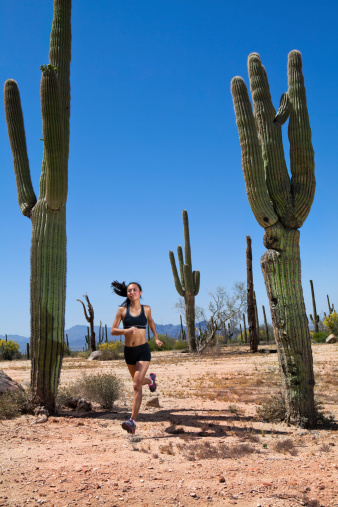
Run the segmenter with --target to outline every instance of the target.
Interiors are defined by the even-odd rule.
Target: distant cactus
[[[263,304],[262,306],[264,321],[265,330],[266,340],[268,342],[270,341],[269,336],[269,331],[266,317],[265,308]]]
[[[188,213],[183,209],[184,243],[185,244],[184,257],[181,245],[177,247],[177,251],[179,263],[180,275],[179,277],[175,261],[174,253],[169,250],[169,256],[173,274],[176,289],[180,296],[184,297],[185,303],[185,313],[189,347],[190,352],[197,352],[195,333],[195,296],[199,293],[200,279],[200,271],[192,271],[191,253],[189,231]]]
[[[244,342],[247,343],[248,341],[247,333],[246,322],[245,314],[243,312],[242,316],[243,320],[244,337]]]
[[[180,314],[180,336],[181,340],[185,341],[186,339],[186,333],[184,329],[182,320],[182,316]]]
[[[32,362],[31,373],[32,404],[43,405],[50,413],[55,411],[55,401],[61,368],[64,338],[66,275],[66,204],[68,188],[68,167],[70,100],[71,22],[71,0],[54,0],[54,14],[50,39],[49,65],[43,66],[40,89],[43,139],[43,155],[39,197],[37,201],[32,184],[26,145],[26,139],[19,90],[16,82],[11,79],[6,81],[4,90],[5,110],[8,133],[12,151],[19,205],[23,215],[30,218],[32,223],[31,264],[31,355]]]
[[[329,314],[332,314],[334,311],[334,304],[330,305],[330,302],[329,297],[327,294],[327,299],[329,311]]]
[[[314,326],[314,332],[317,333],[318,333],[319,329],[318,325],[320,320],[319,316],[316,311],[316,304],[314,291],[313,282],[314,281],[310,280],[311,291],[312,299],[313,311],[313,315],[311,314],[309,315],[312,322]]]
[[[83,307],[85,317],[90,326],[91,333],[90,334],[90,346],[88,343],[88,349],[90,348],[91,352],[96,351],[95,333],[94,328],[94,310],[92,305],[90,302],[88,295],[83,295],[87,302],[88,310],[88,315],[86,309],[86,308],[84,304],[81,300],[77,299],[82,305]],[[89,335],[89,329],[87,326],[88,332]]]
[[[263,242],[267,249],[260,260],[266,285],[281,368],[283,373],[286,414],[286,422],[300,426],[313,427],[316,423],[316,412],[314,402],[314,379],[311,343],[301,282],[299,239],[299,230],[310,212],[315,192],[314,159],[304,83],[301,54],[297,51],[291,51],[288,58],[288,91],[283,94],[277,114],[272,103],[266,71],[257,52],[248,57],[248,69],[253,103],[252,107],[244,80],[240,77],[234,77],[231,85],[242,155],[242,165],[249,203],[258,223],[265,229]],[[285,161],[281,127],[289,117],[290,164],[291,178]]]
[[[247,282],[247,314],[248,318],[249,334],[250,350],[254,353],[258,351],[258,342],[257,327],[255,307],[255,300],[253,280],[252,261],[252,256],[251,237],[246,235],[246,241],[247,245],[246,252]]]

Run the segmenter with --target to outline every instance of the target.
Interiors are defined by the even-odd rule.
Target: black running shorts
[[[124,356],[125,360],[128,365],[136,365],[137,362],[142,361],[146,361],[150,362],[151,360],[151,354],[149,346],[149,345],[146,341],[146,343],[136,346],[131,347],[125,346],[124,347]]]

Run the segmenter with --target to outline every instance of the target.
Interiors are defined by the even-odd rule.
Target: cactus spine
[[[200,279],[200,272],[192,270],[191,254],[189,230],[188,214],[186,210],[183,210],[183,220],[185,247],[184,254],[184,259],[181,245],[177,246],[177,253],[179,262],[180,276],[178,274],[175,261],[174,253],[169,250],[169,256],[173,274],[176,289],[180,296],[184,297],[185,303],[185,313],[188,339],[190,352],[197,352],[195,333],[195,296],[199,293]]]
[[[263,243],[268,250],[262,255],[261,264],[270,304],[274,331],[283,378],[286,408],[286,422],[310,428],[316,424],[316,415],[313,392],[314,382],[312,351],[301,282],[299,239],[299,230],[309,213],[315,193],[314,154],[311,141],[311,132],[306,101],[301,54],[297,51],[291,51],[288,57],[288,91],[282,95],[280,106],[276,114],[271,98],[267,76],[258,54],[252,53],[247,60],[253,103],[253,111],[244,80],[238,76],[232,79],[231,87],[242,153],[242,165],[249,203],[258,222],[265,230]],[[290,143],[291,179],[284,159],[281,126],[289,118],[288,134]]]
[[[27,152],[23,117],[18,86],[14,80],[6,81],[4,91],[5,109],[8,133],[12,151],[19,205],[22,213],[32,220],[31,269],[31,386],[33,394],[33,402],[37,405],[44,405],[52,413],[55,408],[55,400],[61,367],[64,338],[64,324],[66,281],[66,203],[68,187],[68,172],[70,93],[71,27],[71,0],[54,0],[54,13],[50,41],[49,64],[41,67],[42,75],[40,88],[43,138],[44,144],[39,197],[37,201],[32,185]]]
[[[318,326],[319,322],[320,321],[319,316],[316,311],[316,304],[314,291],[313,282],[314,281],[310,280],[311,291],[312,299],[313,311],[313,315],[311,314],[309,315],[312,322],[314,326],[314,331],[316,334],[319,330]]]

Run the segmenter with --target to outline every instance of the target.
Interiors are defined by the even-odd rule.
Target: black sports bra
[[[127,329],[131,327],[136,327],[139,329],[146,329],[147,323],[147,318],[145,314],[143,305],[141,305],[141,313],[137,316],[132,316],[129,311],[129,305],[128,305],[126,310],[126,314],[123,320],[123,329]]]

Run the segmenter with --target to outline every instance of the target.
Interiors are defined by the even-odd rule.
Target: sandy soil
[[[77,359],[65,359],[60,384],[65,385],[78,377],[84,370],[88,373],[102,371],[113,372],[123,380],[124,393],[112,412],[96,410],[88,414],[66,412],[41,424],[32,424],[36,417],[25,416],[9,421],[0,421],[1,449],[0,506],[44,505],[49,506],[95,505],[120,506],[189,506],[194,505],[237,506],[338,506],[338,490],[337,429],[302,430],[281,424],[263,423],[255,420],[256,407],[279,390],[277,354],[248,354],[245,348],[225,348],[220,355],[199,358],[180,353],[154,353],[151,370],[157,374],[158,391],[152,395],[146,388],[135,435],[131,436],[122,431],[121,423],[130,413],[132,386],[124,361],[93,362]],[[313,345],[316,380],[316,395],[323,403],[324,410],[338,418],[338,344],[328,345]],[[1,368],[14,379],[24,384],[29,381],[29,361],[1,362]],[[160,408],[145,407],[146,401],[159,396]]]

